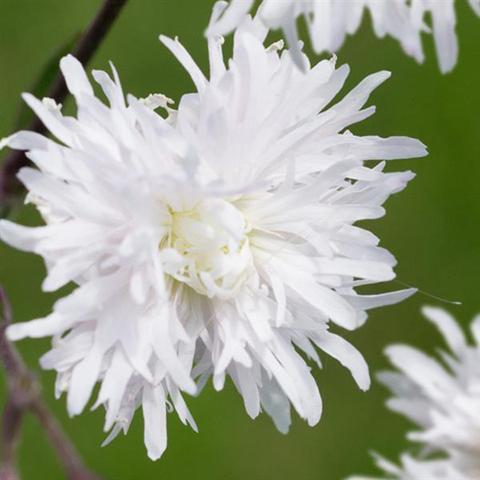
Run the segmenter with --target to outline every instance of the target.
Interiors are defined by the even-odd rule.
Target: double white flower
[[[247,18],[235,33],[233,58],[224,64],[221,37],[209,38],[210,78],[206,77],[178,41],[160,38],[190,73],[197,92],[183,96],[176,112],[167,107],[167,99],[156,94],[143,101],[129,95],[126,102],[115,70],[113,80],[104,72],[92,72],[110,102],[108,106],[96,98],[82,66],[70,55],[62,60],[61,69],[79,110],[76,117],[64,116],[56,106],[28,95],[23,97],[59,142],[31,132],[18,132],[5,141],[12,148],[24,149],[37,168],[25,168],[18,174],[47,224],[33,229],[2,220],[0,234],[7,243],[42,256],[49,271],[42,288],[51,292],[73,281],[78,287],[58,302],[48,317],[8,327],[9,338],[53,336],[52,349],[40,360],[43,367],[57,371],[56,395],[66,392],[69,414],[79,414],[85,407],[97,382],[102,382],[96,404],[106,407],[105,428],[112,438],[122,429],[126,432],[136,409],[142,407],[145,421],[145,441],[150,458],[159,458],[166,446],[166,411],[173,407],[182,421],[196,427],[180,392],[196,393],[211,376],[216,389],[221,390],[227,376],[233,380],[252,418],[264,409],[282,432],[290,426],[290,404],[311,426],[318,422],[322,409],[320,394],[305,357],[320,365],[317,348],[336,358],[350,370],[361,390],[370,387],[368,368],[360,353],[340,336],[329,331],[330,322],[351,331],[365,323],[368,309],[397,302],[412,294],[411,290],[374,295],[358,295],[357,286],[392,280],[395,261],[372,233],[353,224],[360,220],[380,218],[385,213],[382,204],[413,177],[411,172],[384,172],[385,160],[423,156],[427,152],[419,141],[404,137],[356,136],[345,129],[375,113],[373,107],[363,108],[372,90],[390,76],[386,71],[369,76],[341,100],[334,101],[348,74],[348,66],[336,67],[334,61],[323,61],[302,73],[278,43],[265,48],[266,27]],[[216,22],[226,5],[217,3],[211,22]],[[152,110],[160,105],[167,109],[163,116]]]
[[[382,372],[378,378],[392,391],[393,397],[386,402],[389,408],[405,416],[420,428],[409,433],[408,438],[421,446],[420,453],[415,456],[404,454],[401,458],[401,465],[397,466],[377,456],[377,465],[391,478],[401,480],[427,479],[432,480],[468,480],[480,478],[480,316],[475,317],[471,325],[471,332],[476,344],[470,345],[463,332],[454,319],[445,311],[439,308],[425,307],[422,312],[436,326],[443,336],[451,352],[440,351],[441,362],[414,348],[403,345],[395,345],[387,348],[386,353],[399,372]]]
[[[455,0],[263,0],[258,11],[258,15],[267,27],[274,29],[281,28],[290,46],[296,63],[302,68],[304,67],[296,24],[298,17],[304,16],[313,49],[318,53],[327,52],[337,52],[345,41],[347,35],[354,35],[360,27],[366,10],[370,15],[374,32],[379,39],[389,35],[400,43],[404,52],[422,64],[424,60],[424,55],[421,37],[423,33],[433,33],[440,70],[445,74],[455,67],[458,56],[458,44],[455,31],[456,25]],[[231,0],[228,8],[222,17],[207,30],[207,35],[224,35],[234,30],[254,4],[254,0]],[[473,11],[480,16],[480,0],[468,0]],[[430,22],[425,17],[430,17]]]

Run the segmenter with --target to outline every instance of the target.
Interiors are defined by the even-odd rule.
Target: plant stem
[[[50,441],[63,465],[69,479],[72,480],[100,480],[97,476],[88,471],[73,444],[63,431],[61,426],[58,421],[48,409],[39,396],[32,404],[31,410],[35,415]]]
[[[22,409],[18,408],[10,395],[7,399],[2,417],[1,440],[1,457],[0,480],[16,480],[19,478],[17,473],[15,464],[16,450],[18,445],[21,423],[23,415]]]
[[[16,454],[22,420],[26,413],[31,413],[36,417],[64,467],[68,480],[99,480],[98,476],[90,472],[84,464],[74,445],[63,431],[58,421],[43,401],[40,385],[33,373],[29,371],[16,349],[8,340],[5,335],[6,329],[12,320],[12,311],[7,297],[4,291],[0,286],[0,303],[3,310],[0,326],[0,361],[4,367],[6,375],[8,394],[2,417],[1,440],[1,455],[0,480],[19,480],[15,464]]]

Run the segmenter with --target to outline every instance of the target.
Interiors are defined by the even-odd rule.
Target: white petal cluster
[[[296,22],[299,17],[303,16],[307,26],[312,47],[317,53],[328,52],[337,52],[343,44],[347,36],[355,34],[361,25],[365,12],[369,13],[375,35],[380,38],[390,36],[398,41],[405,53],[421,64],[424,60],[424,55],[421,36],[425,34],[433,34],[439,66],[442,73],[447,73],[455,67],[458,55],[458,44],[455,31],[456,23],[455,0],[263,0],[258,10],[258,16],[267,27],[273,29],[282,29],[289,44],[296,63],[304,69]],[[207,35],[224,35],[234,30],[254,4],[254,0],[232,0],[223,16],[207,30]],[[480,0],[468,0],[473,11],[480,17]]]
[[[395,479],[466,480],[480,478],[480,315],[474,319],[471,326],[471,332],[476,344],[470,345],[461,329],[452,316],[442,309],[425,306],[423,313],[441,332],[451,352],[439,351],[440,360],[435,359],[416,349],[405,345],[395,345],[388,348],[386,352],[391,361],[400,372],[382,372],[378,377],[392,392],[394,396],[387,402],[389,408],[405,416],[419,427],[419,430],[408,433],[408,439],[419,443],[421,450],[417,456],[403,455],[400,468],[378,457],[377,465]]]
[[[57,393],[67,392],[67,407],[71,416],[82,412],[97,382],[101,383],[96,404],[106,407],[106,430],[112,429],[111,437],[128,428],[137,407],[144,409],[145,441],[150,458],[158,458],[166,447],[166,412],[174,408],[182,421],[195,426],[181,393],[196,394],[211,377],[217,391],[231,377],[251,418],[266,410],[283,433],[289,429],[291,405],[311,426],[319,420],[322,408],[320,395],[306,358],[320,364],[317,348],[334,357],[348,368],[361,389],[369,388],[368,367],[358,350],[329,329],[330,322],[351,331],[365,323],[368,309],[397,302],[412,294],[411,290],[374,295],[359,295],[355,287],[393,279],[395,260],[374,235],[354,223],[383,216],[385,199],[402,189],[413,176],[411,172],[384,172],[385,160],[423,156],[427,151],[419,141],[404,137],[355,136],[345,128],[374,114],[374,107],[363,108],[371,92],[390,75],[384,71],[370,76],[340,100],[334,100],[348,76],[348,66],[336,67],[334,61],[323,61],[301,73],[279,44],[264,47],[266,28],[248,18],[235,33],[233,56],[226,65],[222,57],[222,38],[209,38],[210,75],[208,79],[177,40],[160,38],[190,73],[197,91],[183,96],[176,111],[170,110],[166,96],[152,95],[143,101],[129,95],[126,102],[117,76],[94,70],[93,76],[108,98],[109,106],[96,98],[85,73],[73,56],[64,57],[60,66],[79,109],[76,117],[64,116],[56,106],[27,95],[23,96],[58,141],[29,132],[18,132],[7,139],[8,146],[25,150],[37,168],[24,168],[19,175],[47,225],[34,228],[1,221],[0,235],[7,243],[42,256],[49,271],[42,288],[51,292],[73,281],[77,288],[55,304],[53,312],[45,318],[10,326],[9,338],[53,336],[52,349],[40,360],[43,367],[58,372]],[[225,6],[217,3],[211,20],[215,22]],[[152,109],[160,106],[168,111],[163,117]]]

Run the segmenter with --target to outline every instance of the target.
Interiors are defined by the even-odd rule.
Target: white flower
[[[60,143],[35,133],[23,131],[9,137],[6,142],[11,148],[28,149],[27,155],[38,168],[23,168],[18,175],[29,191],[27,200],[35,204],[45,220],[46,226],[32,228],[1,221],[0,237],[18,248],[42,255],[49,271],[42,288],[51,292],[73,281],[77,286],[76,290],[57,302],[52,313],[44,318],[12,325],[7,334],[13,340],[29,337],[53,336],[52,349],[41,358],[42,368],[57,370],[56,395],[67,392],[67,407],[70,415],[80,414],[89,400],[96,382],[102,381],[96,405],[104,404],[106,411],[105,430],[113,429],[108,441],[122,429],[127,430],[136,407],[142,405],[145,422],[145,441],[150,457],[158,458],[166,447],[165,408],[172,404],[182,421],[195,426],[179,391],[194,393],[197,388],[190,375],[194,352],[193,339],[200,327],[193,319],[183,326],[177,306],[178,295],[171,279],[165,277],[164,266],[170,250],[161,248],[171,230],[172,214],[164,200],[166,181],[171,189],[185,170],[178,157],[188,159],[186,146],[170,124],[142,102],[130,96],[127,106],[116,71],[113,82],[105,72],[94,71],[93,75],[110,102],[110,108],[97,99],[80,63],[70,55],[61,60],[61,69],[78,106],[77,118],[62,115],[57,105],[49,99],[42,102],[27,93],[23,97]]]
[[[393,279],[394,258],[371,232],[354,225],[357,221],[382,217],[385,199],[404,188],[412,172],[384,173],[385,162],[365,163],[369,160],[408,158],[427,154],[420,141],[404,137],[355,136],[345,128],[373,114],[374,107],[362,109],[372,90],[390,76],[385,71],[369,76],[341,100],[333,103],[349,72],[326,60],[302,74],[277,44],[264,48],[265,28],[247,19],[235,33],[233,58],[225,65],[219,39],[209,39],[210,79],[206,78],[179,42],[161,37],[190,73],[198,92],[183,96],[177,111],[164,118],[151,109],[169,103],[163,95],[140,101],[129,95],[126,106],[117,76],[114,82],[103,72],[92,73],[110,101],[109,108],[95,98],[84,71],[71,56],[62,60],[62,69],[79,108],[77,118],[67,117],[28,95],[24,97],[61,143],[25,131],[8,138],[10,147],[26,149],[38,169],[26,168],[19,174],[48,225],[32,229],[4,221],[0,225],[0,234],[8,244],[43,255],[49,272],[43,289],[54,290],[72,281],[79,287],[56,304],[53,313],[44,319],[13,325],[8,330],[10,339],[54,335],[53,349],[42,359],[42,366],[58,371],[57,391],[67,391],[67,407],[72,415],[82,412],[97,381],[102,382],[98,402],[107,408],[106,428],[127,429],[136,408],[142,406],[145,418],[147,447],[152,458],[158,458],[166,445],[165,412],[171,403],[183,421],[193,423],[179,391],[195,393],[194,377],[201,387],[212,375],[215,389],[221,389],[228,374],[243,397],[248,414],[254,417],[264,408],[283,432],[290,425],[290,403],[311,426],[321,418],[321,402],[318,388],[300,351],[320,365],[316,346],[349,368],[361,389],[369,388],[368,367],[357,349],[329,330],[330,321],[351,331],[365,322],[369,308],[395,303],[412,294],[412,290],[373,295],[357,295],[355,287]],[[211,20],[217,19],[222,6],[216,6]]]
[[[401,45],[405,53],[422,63],[424,59],[421,34],[433,32],[440,70],[445,74],[455,67],[458,55],[458,46],[455,32],[456,18],[453,0],[303,0],[263,0],[258,10],[258,16],[268,28],[275,29],[281,28],[291,48],[295,60],[300,67],[304,68],[296,23],[299,16],[304,16],[313,48],[317,53],[328,52],[337,52],[343,44],[347,35],[355,35],[361,24],[366,9],[370,15],[374,31],[377,37],[382,38],[387,35],[396,39]],[[225,35],[236,28],[253,5],[253,0],[232,0],[222,16],[207,31],[207,35]],[[469,0],[470,5],[476,14],[480,16],[480,0]],[[431,17],[431,26],[426,19],[427,15]]]
[[[455,30],[456,26],[455,0],[411,0],[410,11],[410,19],[417,32],[418,43],[416,42],[419,48],[415,48],[412,54],[419,62],[423,62],[424,56],[421,44],[420,36],[422,32],[432,32],[434,38],[436,53],[440,69],[442,73],[448,73],[454,68],[457,62],[458,54],[458,43]],[[468,0],[473,11],[480,17],[480,0]],[[431,19],[431,26],[426,23],[425,18],[428,15]]]
[[[445,459],[423,460],[415,458],[408,454],[403,454],[400,459],[400,465],[398,466],[378,455],[373,454],[376,466],[384,472],[382,477],[352,476],[348,477],[348,480],[473,480],[472,477],[466,476],[459,472],[451,462]]]
[[[422,312],[441,332],[451,352],[440,351],[439,355],[442,360],[437,360],[414,348],[403,345],[390,346],[386,352],[392,363],[401,372],[384,372],[379,375],[380,381],[390,388],[394,396],[387,403],[389,408],[405,416],[419,427],[419,430],[409,433],[408,438],[421,446],[421,451],[417,459],[405,454],[402,459],[402,467],[394,467],[388,462],[381,460],[378,465],[386,472],[390,472],[393,478],[402,479],[426,478],[452,480],[466,480],[480,478],[480,315],[474,319],[471,326],[471,331],[476,344],[469,345],[464,334],[454,319],[445,311],[439,308],[425,307]],[[432,471],[431,476],[418,474],[422,471]],[[417,472],[416,476],[411,472]]]

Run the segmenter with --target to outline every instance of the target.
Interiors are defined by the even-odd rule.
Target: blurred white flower
[[[410,53],[418,62],[423,62],[424,58],[423,50],[421,46],[421,32],[427,32],[433,34],[437,58],[441,72],[446,73],[450,72],[456,65],[458,57],[458,42],[455,29],[456,23],[455,0],[411,0],[410,11],[410,19],[417,33],[414,50]],[[475,14],[480,17],[480,0],[467,0]],[[426,23],[425,16],[430,17],[431,24]]]
[[[458,471],[450,461],[445,459],[423,460],[415,458],[408,454],[402,454],[400,461],[400,465],[396,465],[378,455],[374,454],[375,463],[378,468],[383,471],[382,477],[360,476],[350,476],[347,480],[473,480],[473,477],[466,476]]]
[[[451,352],[439,351],[440,360],[435,359],[416,349],[403,345],[390,346],[386,352],[392,363],[401,372],[381,372],[379,378],[392,392],[394,396],[387,402],[389,408],[405,416],[419,427],[419,431],[409,432],[408,439],[419,443],[421,450],[416,459],[406,454],[402,458],[402,467],[396,467],[383,459],[379,459],[378,465],[394,479],[424,479],[466,480],[480,478],[480,316],[475,317],[470,328],[476,344],[470,345],[461,329],[452,316],[442,309],[425,306],[423,313],[441,332]]]
[[[43,255],[49,272],[42,287],[49,292],[73,281],[78,289],[57,302],[51,316],[9,327],[10,339],[54,335],[53,348],[42,358],[42,366],[58,371],[57,393],[66,391],[69,414],[81,413],[97,381],[102,383],[96,404],[107,408],[106,429],[127,430],[136,408],[142,406],[145,419],[145,441],[151,458],[159,458],[166,445],[165,411],[172,405],[183,421],[194,425],[180,392],[195,393],[197,378],[200,388],[211,375],[216,389],[221,389],[228,374],[243,397],[248,414],[254,417],[264,408],[283,432],[290,425],[290,403],[311,426],[321,418],[321,398],[302,352],[320,365],[316,346],[349,368],[360,388],[367,389],[370,383],[367,365],[357,349],[328,329],[330,321],[350,331],[365,323],[367,309],[400,301],[414,292],[410,290],[374,295],[357,295],[355,287],[393,279],[394,259],[370,232],[353,224],[384,215],[383,203],[391,194],[400,191],[413,176],[411,172],[384,173],[385,162],[365,164],[367,160],[406,158],[426,155],[425,147],[417,140],[404,137],[355,136],[345,128],[374,114],[374,107],[362,109],[370,93],[390,75],[385,71],[369,76],[340,101],[332,103],[348,75],[348,66],[336,68],[334,61],[324,61],[303,73],[294,67],[289,55],[282,54],[280,43],[264,48],[265,28],[248,18],[235,33],[233,59],[224,64],[220,38],[209,39],[210,79],[206,78],[178,41],[162,37],[163,43],[176,55],[192,77],[198,92],[183,96],[176,111],[163,118],[152,109],[170,104],[166,96],[154,95],[140,101],[130,95],[126,105],[117,75],[114,82],[103,72],[92,73],[110,101],[109,107],[96,98],[82,68],[72,57],[63,58],[61,67],[79,108],[76,118],[61,115],[57,108],[27,95],[26,100],[61,144],[31,132],[19,132],[6,140],[10,147],[25,149],[38,169],[26,168],[19,173],[47,225],[33,229],[2,220],[0,236],[15,247]],[[215,21],[224,6],[216,6],[211,20]]]
[[[365,10],[369,12],[374,32],[379,39],[389,35],[400,43],[405,53],[414,58],[421,64],[424,60],[424,55],[421,37],[422,33],[433,33],[440,70],[444,73],[451,71],[457,62],[458,52],[458,45],[455,31],[456,19],[454,0],[275,0],[263,0],[258,10],[258,16],[269,29],[282,29],[288,42],[297,65],[304,69],[296,22],[299,16],[303,16],[307,26],[312,47],[317,53],[328,52],[337,52],[343,44],[347,35],[354,35],[361,25]],[[231,32],[237,27],[254,4],[253,0],[232,0],[222,16],[207,29],[207,36],[224,35]],[[467,0],[475,13],[480,16],[480,0]],[[425,19],[429,16],[432,24]]]

